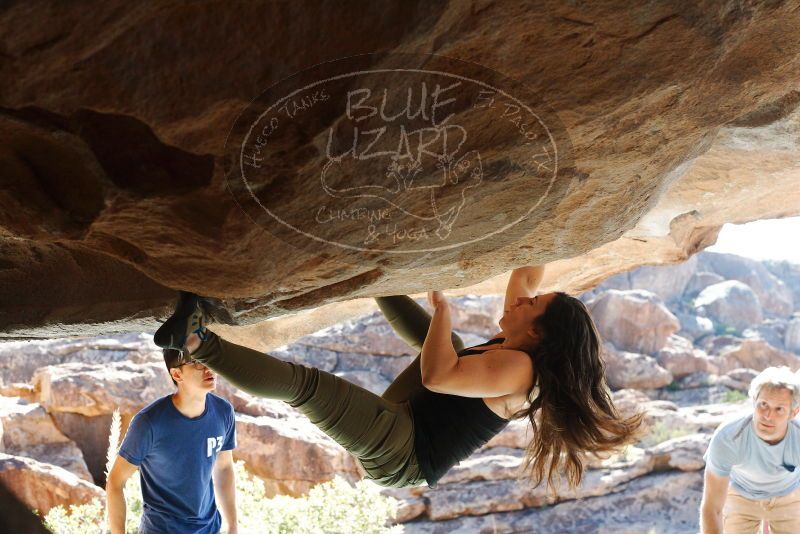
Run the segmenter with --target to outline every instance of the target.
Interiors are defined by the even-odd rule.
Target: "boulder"
[[[656,394],[657,398],[671,401],[682,407],[687,407],[701,405],[711,405],[729,403],[731,389],[719,383],[716,375],[709,375],[713,380],[702,383],[688,384],[684,385],[683,381],[692,379],[695,375],[689,375],[678,381],[676,388],[672,389],[665,388],[657,391]],[[696,375],[707,375],[704,373],[698,373]]]
[[[64,468],[84,480],[91,482],[92,478],[82,454],[76,443],[63,434],[56,426],[51,418],[40,405],[17,398],[0,397],[0,450],[8,454],[32,458],[44,463],[52,464]]]
[[[515,448],[495,447],[487,449],[481,449],[452,468],[440,479],[439,484],[450,484],[471,481],[513,479],[525,476],[521,469],[525,453],[523,449]]]
[[[128,361],[136,362],[163,361],[161,350],[152,343],[152,335],[139,332],[132,332],[111,337],[106,335],[91,338],[77,339],[72,338],[29,341],[13,341],[0,343],[0,381],[6,384],[30,382],[35,371],[40,368],[63,363],[78,362],[90,364],[105,364]]]
[[[405,523],[421,516],[425,513],[427,506],[426,500],[417,493],[420,487],[402,488],[391,488],[383,487],[368,481],[380,493],[386,496],[393,497],[399,501],[397,511],[395,518],[395,523]]]
[[[711,372],[716,373],[717,369],[713,365],[705,352],[699,349],[694,348],[693,344],[685,338],[677,335],[671,335],[668,339],[667,343],[656,355],[656,360],[660,366],[667,370],[677,379],[690,374],[698,372]]]
[[[670,303],[676,301],[682,297],[687,285],[693,277],[695,273],[697,262],[696,256],[691,256],[685,261],[674,265],[662,266],[644,266],[629,272],[630,288],[650,291],[656,294],[665,302]]]
[[[609,290],[592,299],[588,305],[600,333],[603,338],[622,350],[650,354],[654,354],[664,346],[669,336],[679,330],[680,324],[678,320],[666,307],[658,296],[650,292],[642,290],[633,290],[627,291]]]
[[[120,409],[124,430],[133,415],[151,402],[174,391],[174,387],[165,368],[162,357],[161,362],[115,362],[107,364],[67,363],[45,367],[35,371],[33,383],[39,394],[38,400],[51,415],[59,429],[68,437],[76,442],[83,452],[87,465],[95,481],[101,484],[104,479],[104,470],[111,416],[115,409]]]
[[[428,518],[439,521],[465,515],[482,515],[487,513],[516,510],[554,503],[553,497],[548,494],[544,483],[533,487],[532,481],[524,475],[508,479],[462,482],[443,484],[433,491],[429,491],[425,494],[428,500]],[[652,459],[641,451],[631,453],[629,459],[616,463],[609,463],[602,469],[585,471],[582,483],[574,490],[570,490],[565,487],[559,493],[559,501],[599,496],[613,492],[626,482],[649,473],[653,467]]]
[[[639,389],[654,389],[668,385],[674,380],[671,373],[659,365],[656,359],[648,355],[617,350],[612,344],[606,342],[603,346],[603,355],[606,366],[606,379],[609,386],[614,389],[634,388]]]
[[[372,355],[398,356],[418,354],[399,337],[385,319],[382,313],[378,311],[364,316],[346,320],[315,332],[301,337],[292,343],[294,349],[300,349],[304,345],[321,351],[360,353]]]
[[[680,322],[680,327],[679,334],[693,341],[697,340],[708,335],[713,334],[714,330],[713,322],[708,318],[681,312],[674,313]]]
[[[68,412],[91,417],[109,414],[118,408],[122,414],[132,414],[158,398],[175,390],[163,363],[148,363],[118,362],[107,364],[89,364],[76,362],[44,367],[36,371],[33,377],[33,383],[39,394],[39,400],[48,412]]]
[[[714,368],[715,372],[713,373],[701,371],[695,372],[680,378],[676,381],[676,383],[680,389],[704,388],[715,385],[718,381],[718,374],[717,376],[718,369],[710,362],[710,366]]]
[[[390,382],[379,374],[374,372],[362,370],[355,370],[351,371],[343,371],[334,373],[339,377],[349,381],[379,396],[383,394],[389,386]]]
[[[788,324],[785,331],[784,344],[785,348],[796,353],[800,353],[800,316],[792,318]]]
[[[698,259],[701,267],[718,274],[727,280],[737,280],[750,287],[757,296],[762,308],[771,314],[782,317],[787,317],[793,312],[794,306],[792,290],[781,280],[770,272],[768,268],[759,261],[753,259],[731,254],[707,252],[701,252]]]
[[[728,346],[720,350],[718,356],[712,357],[712,361],[723,374],[738,368],[746,368],[761,371],[768,367],[785,365],[794,370],[800,369],[800,357],[792,353],[780,350],[759,339],[743,339],[737,344]]]
[[[616,533],[636,534],[656,531],[660,534],[682,534],[699,531],[699,516],[697,511],[703,492],[703,475],[701,471],[687,472],[675,471],[634,478],[615,487],[613,492],[591,498],[565,501],[553,506],[519,509],[507,512],[473,516],[466,516],[444,521],[419,520],[404,524],[408,531],[423,534],[469,533],[478,532],[492,533],[496,532],[513,533],[534,532],[611,534]],[[453,502],[457,505],[457,495],[452,495]]]
[[[704,468],[705,464],[703,456],[708,447],[712,433],[696,433],[690,435],[674,438],[647,449],[647,453],[652,456],[655,471],[665,471],[675,469],[682,471],[696,471]]]
[[[612,392],[612,400],[617,409],[626,416],[634,415],[636,412],[640,411],[643,406],[651,401],[650,397],[643,392],[632,388],[623,388]]]
[[[223,377],[217,376],[217,384],[214,393],[229,401],[233,407],[236,413],[257,417],[266,416],[276,419],[288,419],[294,415],[294,410],[290,407],[286,403],[251,395],[230,385]]]
[[[752,369],[738,368],[740,369],[734,369],[719,377],[718,383],[727,387],[746,393],[748,392],[752,381],[758,374],[758,372]]]
[[[37,392],[33,385],[27,383],[13,382],[14,383],[0,385],[0,396],[5,397],[16,397],[31,402],[36,402]]]
[[[774,275],[786,284],[787,287],[791,290],[796,310],[800,305],[800,264],[787,261],[766,260],[761,263]]]
[[[487,16],[492,4],[460,2],[425,5],[424,10],[403,1],[374,13],[346,6],[331,14],[327,4],[305,6],[301,15],[250,4],[231,14],[215,3],[171,9],[171,29],[145,24],[167,4],[156,3],[144,13],[122,2],[97,15],[72,4],[53,12],[43,4],[3,13],[4,57],[12,58],[14,75],[4,88],[2,106],[10,111],[0,130],[9,147],[3,245],[4,329],[18,335],[46,334],[79,322],[71,331],[150,326],[174,297],[173,288],[204,289],[210,294],[231,297],[238,316],[259,320],[338,300],[402,290],[465,286],[529,261],[573,258],[624,236],[621,245],[642,247],[635,256],[619,245],[591,267],[579,259],[569,274],[589,282],[640,261],[671,261],[703,246],[721,223],[790,214],[794,199],[794,129],[771,126],[792,112],[798,45],[787,37],[773,50],[775,36],[791,35],[798,22],[791,2],[730,17],[714,9],[701,9],[689,18],[662,7],[643,13],[620,1],[580,10],[558,7],[532,18],[514,10],[497,14],[497,25],[452,23]],[[488,178],[470,197],[452,230],[472,242],[425,258],[331,246],[285,228],[272,234],[257,227],[225,188],[229,155],[224,136],[251,97],[313,64],[366,52],[404,50],[412,38],[425,50],[439,50],[445,41],[450,57],[463,57],[512,75],[540,101],[565,112],[555,125],[537,109],[549,131],[570,132],[567,154],[558,148],[559,168],[566,171],[518,227],[501,232],[503,218],[511,219],[542,185],[522,179],[516,151],[520,142],[518,124],[458,108],[453,120],[463,124],[481,150]],[[348,119],[341,109],[315,109],[311,116],[324,119],[288,129],[276,171],[252,185],[294,216],[312,212],[326,198],[303,173],[318,169],[319,141],[330,125]],[[329,223],[331,238],[363,237],[365,221],[335,221]],[[221,19],[238,28],[271,24],[270,32],[246,31],[232,39]],[[318,50],[294,35],[330,35]],[[287,59],[278,66],[253,62],[253,54]],[[678,59],[667,48],[681,42],[693,55]],[[422,194],[410,209],[430,207],[430,198]],[[114,47],[97,27],[113,28]],[[399,89],[389,95],[389,107],[405,92]],[[170,81],[180,73],[181,87],[176,91]],[[715,28],[711,38],[695,28]],[[223,39],[226,47],[202,47]],[[187,50],[186,42],[198,43],[199,51]],[[539,36],[533,55],[530,34]],[[741,165],[749,160],[762,174]],[[670,132],[652,125],[670,124]],[[28,20],[41,21],[29,30]]]
[[[700,340],[700,346],[708,355],[717,355],[726,348],[732,346],[738,346],[741,342],[742,338],[731,335],[722,335],[718,336],[709,336]]]
[[[15,495],[30,508],[36,510],[44,516],[52,507],[61,505],[65,506],[88,503],[95,499],[105,501],[105,494],[102,489],[80,478],[74,474],[60,467],[40,462],[31,458],[0,453],[0,481]]]
[[[103,486],[105,482],[105,471],[111,423],[112,418],[111,414],[92,416],[85,416],[80,414],[65,412],[57,412],[50,414],[58,428],[62,432],[80,448],[84,459],[95,483]],[[122,430],[126,430],[132,415],[127,413],[122,419]]]
[[[767,318],[760,324],[746,328],[742,333],[742,337],[750,339],[760,339],[765,341],[776,348],[785,349],[785,335],[788,324],[788,320],[781,318]]]
[[[676,438],[698,433],[711,434],[721,423],[729,418],[753,409],[741,403],[730,403],[722,402],[704,405],[680,405],[676,403],[661,401],[651,401],[641,405],[646,414],[645,420],[650,432],[646,440],[654,446]]]
[[[721,276],[712,272],[703,271],[694,273],[687,284],[684,291],[684,297],[689,299],[693,298],[708,286],[721,282],[726,279]]]
[[[752,325],[760,323],[763,319],[758,297],[748,285],[738,281],[731,280],[711,285],[700,292],[694,301],[694,307],[699,315],[710,317],[714,322],[724,328],[731,327],[740,331]]]
[[[283,494],[298,496],[305,493],[318,483],[331,480],[338,474],[353,483],[359,479],[359,468],[350,454],[306,419],[298,414],[286,419],[276,419],[266,416],[258,417],[236,414],[237,446],[233,453],[235,459],[244,461],[249,471],[263,480],[268,497]]]

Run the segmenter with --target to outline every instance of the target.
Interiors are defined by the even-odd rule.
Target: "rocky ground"
[[[412,533],[469,532],[648,533],[653,529],[659,534],[697,532],[704,454],[713,431],[722,421],[750,408],[744,396],[752,376],[769,364],[800,368],[800,319],[795,313],[800,285],[800,269],[787,264],[764,264],[728,255],[701,253],[680,266],[642,269],[614,277],[584,296],[603,336],[609,381],[616,404],[625,412],[645,410],[650,431],[645,440],[613,457],[591,462],[580,489],[553,498],[521,477],[521,463],[526,443],[527,424],[515,422],[474,455],[450,471],[437,489],[417,488],[383,491],[402,500],[398,520]],[[0,348],[0,478],[31,507],[44,512],[54,505],[83,502],[101,497],[111,412],[121,410],[124,428],[135,412],[173,389],[149,333],[110,338],[5,343]],[[314,485],[339,475],[353,482],[358,479],[355,463],[344,450],[292,409],[280,402],[250,397],[221,382],[217,392],[232,402],[237,413],[238,446],[234,455],[263,480],[270,494],[300,495]],[[377,313],[322,330],[272,352],[279,357],[320,367],[380,393],[415,356]],[[468,344],[477,344],[496,332],[502,304],[501,297],[463,297],[453,300],[455,327]]]

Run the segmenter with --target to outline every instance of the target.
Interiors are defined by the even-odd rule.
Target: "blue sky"
[[[786,260],[800,264],[800,216],[791,218],[762,220],[740,225],[725,224],[722,229],[715,245],[706,249],[710,251],[730,253],[757,259],[769,259]]]

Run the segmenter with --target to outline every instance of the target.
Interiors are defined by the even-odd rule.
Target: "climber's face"
[[[556,294],[555,293],[539,294],[534,297],[519,297],[505,310],[503,315],[498,324],[506,334],[520,337],[524,335],[528,337],[533,341],[538,341],[539,336],[534,329],[534,323],[536,319],[544,313],[547,307]]]

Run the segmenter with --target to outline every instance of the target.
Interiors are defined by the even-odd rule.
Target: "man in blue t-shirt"
[[[216,375],[199,362],[182,360],[183,353],[189,358],[189,353],[165,348],[164,355],[166,366],[178,391],[155,401],[136,414],[130,424],[106,483],[108,519],[112,534],[124,534],[126,509],[123,489],[126,481],[138,468],[140,472],[143,504],[143,513],[138,531],[145,534],[219,534],[222,519],[215,503],[218,498],[230,534],[237,534],[234,475],[232,453],[236,441],[234,412],[229,402],[211,393],[216,385]]]
[[[754,411],[723,423],[714,433],[704,458],[706,462],[704,491],[701,507],[702,534],[738,534],[757,532],[761,521],[768,520],[772,534],[796,534],[800,531],[800,424],[794,420],[800,412],[800,379],[786,366],[766,368],[750,384],[749,395],[754,404]]]

